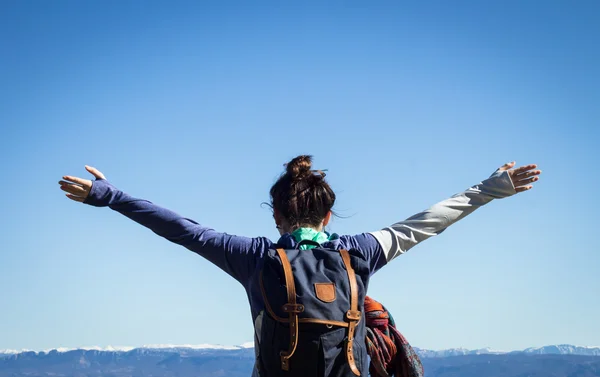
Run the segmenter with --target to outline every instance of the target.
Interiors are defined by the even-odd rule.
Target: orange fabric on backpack
[[[374,300],[368,296],[366,296],[365,299],[364,304],[364,308],[365,312],[382,311],[384,311],[383,306],[378,302]]]

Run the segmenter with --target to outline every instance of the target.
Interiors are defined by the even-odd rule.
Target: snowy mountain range
[[[549,346],[527,348],[523,350],[507,351],[502,351],[486,348],[474,350],[470,350],[462,348],[456,348],[437,351],[415,348],[420,357],[426,358],[455,356],[474,355],[492,355],[515,354],[555,355],[573,355],[596,356],[600,356],[600,347],[594,347],[567,345],[547,345]]]
[[[194,345],[190,344],[178,345],[163,344],[145,345],[140,347],[122,346],[111,346],[101,347],[97,346],[73,348],[60,347],[38,351],[35,351],[27,349],[18,350],[10,349],[0,349],[0,355],[13,355],[23,353],[33,353],[37,354],[44,353],[62,353],[80,350],[83,351],[119,352],[129,352],[137,349],[146,350],[169,351],[175,351],[179,352],[189,350],[187,351],[202,350],[237,350],[251,348],[255,347],[253,342],[248,342],[241,345],[235,346],[230,346],[207,344],[200,344]]]
[[[104,376],[119,377],[165,376],[192,377],[248,377],[251,373],[255,359],[253,344],[248,343],[238,346],[228,346],[204,344],[198,345],[152,345],[140,347],[84,347],[76,349],[60,348],[42,351],[12,350],[0,351],[0,377],[100,377]],[[504,352],[489,349],[469,350],[459,348],[439,351],[417,349],[428,377],[499,377],[547,376],[560,377],[600,377],[600,347],[580,347],[569,345],[555,345],[518,351]]]
[[[248,342],[243,344],[235,346],[215,345],[211,344],[185,345],[174,345],[164,344],[146,345],[139,347],[117,346],[98,347],[98,346],[74,348],[56,348],[39,351],[23,350],[0,349],[0,356],[17,355],[22,353],[45,354],[64,353],[74,351],[93,351],[123,353],[133,351],[133,350],[150,352],[154,351],[158,352],[162,351],[175,352],[187,354],[192,353],[204,353],[210,351],[238,351],[248,349],[252,349],[254,346],[253,342]],[[540,347],[533,347],[522,350],[506,351],[501,351],[488,348],[470,350],[463,348],[454,348],[442,350],[431,350],[414,347],[415,351],[423,358],[435,358],[455,356],[478,355],[528,354],[537,355],[569,355],[600,356],[600,347],[575,346],[573,345],[564,344],[562,345],[551,345]]]

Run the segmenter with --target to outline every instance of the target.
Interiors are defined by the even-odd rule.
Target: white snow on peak
[[[488,347],[484,348],[477,350],[476,351],[484,353],[495,354],[499,354],[508,353],[508,351],[503,350],[499,350]]]
[[[9,355],[18,354],[26,352],[46,353],[54,352],[63,353],[77,350],[92,351],[121,352],[128,352],[135,349],[149,349],[160,350],[169,349],[214,350],[237,350],[255,347],[253,342],[247,342],[237,346],[233,346],[209,344],[183,344],[179,345],[169,344],[156,344],[144,345],[140,347],[122,346],[108,346],[104,347],[96,346],[89,346],[73,348],[61,347],[46,349],[35,351],[25,349],[19,350],[8,349],[4,350],[0,350],[0,355]]]
[[[18,354],[26,352],[31,352],[31,350],[25,349],[20,350],[8,349],[0,349],[0,354],[9,355],[14,354]]]
[[[195,345],[189,344],[180,345],[166,344],[154,344],[150,345],[145,345],[139,348],[146,349],[192,349],[196,350],[205,349],[214,349],[231,350],[235,350],[243,347],[237,346],[216,345],[212,344],[199,344]]]
[[[109,346],[103,347],[95,346],[72,348],[64,347],[60,347],[47,349],[36,351],[24,349],[19,351],[17,350],[0,350],[0,354],[18,354],[26,352],[47,353],[53,352],[62,353],[78,350],[93,351],[91,350],[100,351],[106,351],[119,352],[117,351],[127,352],[135,349],[135,347],[119,346]]]

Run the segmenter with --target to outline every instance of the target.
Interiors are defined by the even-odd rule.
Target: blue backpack
[[[264,265],[260,273],[260,284],[266,312],[260,325],[260,339],[258,357],[258,367],[262,377],[344,377],[368,375],[368,362],[365,341],[366,333],[365,326],[364,303],[369,277],[368,262],[356,251],[326,249],[316,245],[313,249],[269,250],[264,260]]]

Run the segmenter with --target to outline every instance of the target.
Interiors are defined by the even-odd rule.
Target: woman
[[[219,267],[242,284],[246,290],[251,308],[255,331],[255,349],[257,353],[257,360],[254,376],[269,377],[277,373],[271,372],[264,359],[269,352],[267,341],[260,344],[265,328],[272,325],[273,317],[268,314],[259,279],[259,272],[273,249],[309,249],[316,246],[326,249],[350,250],[363,300],[369,277],[395,258],[429,237],[437,235],[449,226],[494,199],[504,198],[531,189],[531,184],[539,179],[541,172],[536,165],[528,165],[514,169],[514,162],[503,165],[486,180],[409,218],[377,231],[350,236],[341,236],[325,233],[324,228],[330,220],[336,196],[326,181],[324,172],[312,169],[311,156],[302,155],[292,159],[287,165],[286,170],[270,190],[271,205],[276,226],[281,236],[276,243],[264,237],[248,238],[221,233],[145,200],[135,198],[112,186],[96,168],[86,166],[86,170],[95,177],[94,181],[66,175],[59,183],[61,188],[69,199],[98,207],[109,207],[167,239],[201,255]],[[354,373],[367,376],[367,366],[364,345],[350,354],[356,355],[357,363],[351,367]],[[352,375],[339,372],[315,370],[316,375]],[[356,339],[364,339],[364,320],[363,325],[356,328]],[[364,311],[361,301],[359,309]]]

